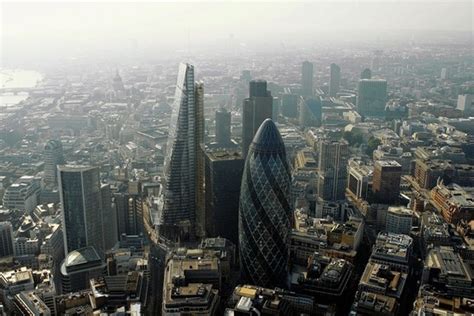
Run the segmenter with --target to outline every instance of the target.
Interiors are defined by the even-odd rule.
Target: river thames
[[[39,81],[43,80],[43,75],[38,72],[29,70],[13,69],[0,69],[0,88],[26,88],[35,87]],[[17,104],[22,101],[29,97],[27,93],[20,93],[17,95],[10,93],[5,93],[0,95],[0,107],[7,106],[11,106]]]

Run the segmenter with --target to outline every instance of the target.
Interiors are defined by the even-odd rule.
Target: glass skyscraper
[[[57,187],[57,166],[64,164],[64,160],[62,144],[59,140],[49,140],[45,146],[44,151],[44,182],[50,186]]]
[[[201,111],[197,107],[202,106],[202,102],[197,102],[195,94],[202,94],[202,84],[195,84],[194,77],[194,66],[187,64],[180,64],[177,81],[175,97],[170,124],[169,134],[164,165],[164,176],[163,187],[160,204],[160,235],[169,239],[175,240],[178,236],[185,237],[194,233],[196,218],[197,154],[201,136],[197,135],[203,132],[198,121]]]
[[[66,255],[70,252],[88,246],[92,246],[97,250],[104,250],[101,197],[101,193],[99,171],[98,167],[73,165],[58,166],[59,186],[60,196],[62,211],[62,215],[65,250]]]
[[[313,64],[307,61],[304,61],[302,65],[302,91],[301,95],[304,96],[308,96],[308,97],[313,95]]]
[[[332,97],[336,97],[337,93],[338,93],[340,88],[341,72],[340,67],[336,64],[332,63],[330,66],[330,75],[329,92],[329,96]]]
[[[252,80],[249,84],[249,98],[246,98],[243,103],[242,120],[242,153],[244,158],[246,158],[250,145],[258,129],[265,119],[272,118],[273,112],[273,98],[270,91],[267,90],[267,82],[264,80]]]
[[[290,219],[291,215],[290,200],[290,168],[287,161],[285,147],[281,136],[272,119],[266,119],[259,128],[250,146],[244,169],[241,187],[239,213],[239,237],[241,266],[243,277],[253,284],[265,287],[283,286],[286,282],[289,256],[287,245],[290,232]]]

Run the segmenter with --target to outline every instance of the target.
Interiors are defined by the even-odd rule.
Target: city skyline
[[[101,0],[97,2],[1,3],[0,131],[0,315],[103,315],[107,314],[232,316],[237,315],[369,315],[400,316],[474,314],[474,83],[472,1],[404,0],[267,1],[261,2],[147,1],[136,3]]]

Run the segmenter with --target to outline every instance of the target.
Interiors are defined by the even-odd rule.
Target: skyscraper
[[[291,118],[297,118],[298,110],[298,102],[299,98],[297,94],[286,93],[282,95],[281,102],[281,114],[286,117]]]
[[[304,96],[312,96],[313,94],[313,64],[307,61],[304,61],[302,65],[302,91],[301,95]]]
[[[8,256],[12,256],[14,255],[13,232],[13,228],[11,222],[7,221],[3,221],[5,222],[0,222],[0,258]]]
[[[378,79],[363,79],[359,81],[358,89],[357,108],[359,113],[363,116],[370,116],[383,117],[385,114],[385,110],[387,95],[387,84],[386,80]]]
[[[203,87],[199,84],[196,88],[194,80],[194,66],[187,64],[181,64],[179,68],[175,97],[170,123],[169,136],[166,148],[166,153],[164,165],[163,186],[162,193],[160,197],[160,221],[159,234],[174,241],[179,237],[186,238],[193,237],[196,221],[197,164],[198,144],[200,143],[201,123],[196,121],[202,118],[198,106],[202,106],[202,102],[197,102],[196,95]]]
[[[340,83],[341,77],[340,68],[337,64],[333,63],[330,66],[330,75],[329,92],[329,96],[334,97],[336,96],[339,91],[340,87]]]
[[[196,189],[195,199],[196,203],[196,235],[202,238],[205,236],[205,198],[204,167],[205,163],[204,142],[204,84],[201,82],[195,82],[195,110],[196,114],[195,119],[195,139],[196,161],[196,177],[195,181]]]
[[[400,184],[402,172],[402,167],[397,161],[393,160],[379,160],[374,163],[373,184],[373,190],[374,196],[377,201],[382,202],[388,203],[393,202],[397,200],[400,193]]]
[[[230,144],[231,140],[231,113],[223,108],[219,108],[215,113],[216,130],[215,135],[215,141],[221,146],[226,146]]]
[[[347,141],[343,140],[322,139],[320,143],[319,150],[319,167],[318,190],[318,197],[323,200],[328,201],[332,201],[343,200],[345,197],[345,191],[347,180],[347,163],[349,154]]]
[[[110,186],[109,184],[104,184],[100,186],[101,194],[101,200],[102,228],[104,240],[104,249],[110,249],[115,246],[118,240],[117,219],[116,213],[116,209],[112,207],[112,196]]]
[[[290,232],[290,219],[291,215],[290,198],[290,168],[287,161],[285,147],[281,135],[272,120],[266,119],[258,130],[249,149],[245,164],[240,193],[239,226],[240,260],[243,277],[253,284],[266,287],[280,286],[285,285],[289,255],[288,248],[288,240]]]
[[[58,167],[59,186],[61,206],[62,223],[66,255],[70,252],[88,246],[92,246],[97,250],[104,250],[101,193],[99,171],[98,167],[74,165],[63,165]]]
[[[300,107],[299,116],[299,122],[302,127],[317,127],[321,125],[322,115],[322,103],[320,97],[316,95],[316,97],[307,98],[301,97],[299,101],[299,109]]]
[[[270,92],[267,89],[267,82],[264,80],[252,80],[249,84],[249,98],[244,99],[243,106],[242,147],[242,152],[244,159],[246,158],[250,145],[255,134],[259,127],[265,119],[272,117],[273,105],[273,99]]]
[[[57,166],[64,164],[63,148],[61,142],[57,140],[49,140],[44,148],[44,182],[49,186],[57,187]]]
[[[206,229],[208,236],[214,237],[218,236],[226,238],[230,240],[236,245],[238,245],[238,224],[239,202],[240,190],[244,161],[240,152],[232,149],[219,149],[206,152],[205,169],[205,193]]]
[[[361,73],[361,79],[371,79],[371,70],[369,68],[365,68]]]

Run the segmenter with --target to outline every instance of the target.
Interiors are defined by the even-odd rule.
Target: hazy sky
[[[96,51],[111,52],[119,50],[140,50],[169,51],[217,45],[230,39],[240,45],[269,41],[291,42],[297,40],[326,40],[350,37],[371,38],[389,36],[402,30],[443,31],[473,31],[473,12],[472,1],[447,0],[443,1],[380,1],[258,2],[210,2],[200,3],[192,2],[162,3],[75,2],[66,3],[56,2],[44,3],[8,2],[1,4],[2,12],[1,26],[2,30],[1,43],[4,62],[13,58],[46,57],[68,54],[87,54]]]

